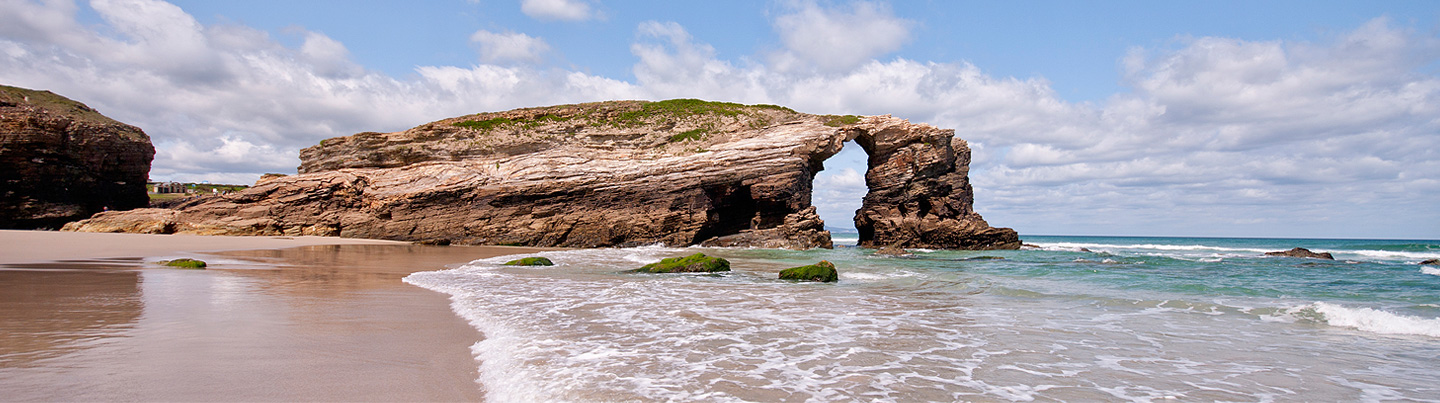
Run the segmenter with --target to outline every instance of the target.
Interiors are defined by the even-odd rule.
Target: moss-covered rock
[[[158,264],[171,267],[191,269],[205,269],[207,266],[206,262],[200,260],[185,258],[166,261],[159,261]]]
[[[651,273],[708,273],[730,271],[730,263],[726,259],[708,256],[702,253],[698,253],[687,256],[663,259],[659,262],[646,265],[638,269],[632,270],[632,272]]]
[[[783,270],[779,273],[779,279],[786,280],[826,282],[834,282],[838,281],[838,272],[833,263],[823,260],[813,265],[796,267]]]
[[[521,259],[513,260],[505,263],[505,265],[516,266],[554,266],[553,262],[547,258],[543,257],[527,257]]]

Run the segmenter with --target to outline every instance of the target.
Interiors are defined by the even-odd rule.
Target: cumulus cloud
[[[544,20],[583,21],[596,17],[589,3],[582,0],[521,0],[521,9],[524,14],[533,18]]]
[[[497,33],[485,30],[479,30],[470,36],[470,41],[479,47],[481,60],[488,63],[507,62],[540,62],[544,53],[548,52],[550,47],[544,40],[521,33],[506,31]]]
[[[790,4],[789,12],[774,19],[773,24],[787,50],[773,56],[772,63],[782,70],[812,68],[824,71],[844,71],[877,57],[897,50],[910,39],[910,29],[915,23],[895,16],[885,4],[863,1],[857,1],[844,8],[825,8],[810,0],[801,0]]]
[[[1440,131],[1440,81],[1428,67],[1440,60],[1440,40],[1377,19],[1344,34],[1317,41],[1252,41],[1213,37],[1179,38],[1169,47],[1135,49],[1119,57],[1126,91],[1096,103],[1070,103],[1059,98],[1044,78],[994,77],[965,61],[947,63],[880,58],[904,45],[914,24],[894,16],[883,5],[861,2],[830,8],[811,2],[794,3],[772,21],[787,54],[735,60],[718,59],[715,49],[674,22],[648,21],[636,27],[634,81],[515,63],[536,61],[548,47],[542,40],[518,33],[481,31],[471,38],[481,50],[481,64],[470,66],[422,66],[402,80],[354,64],[343,44],[317,32],[299,30],[300,46],[287,47],[263,31],[236,25],[203,25],[174,6],[153,0],[107,0],[91,3],[103,26],[77,23],[78,8],[70,2],[0,2],[0,83],[54,91],[84,101],[108,115],[144,128],[157,143],[156,179],[235,181],[268,172],[294,172],[297,151],[324,138],[358,132],[400,130],[443,117],[518,107],[614,99],[702,98],[735,102],[780,104],[812,113],[889,114],[953,129],[976,150],[971,172],[979,210],[993,224],[1017,227],[1023,233],[1105,233],[1287,236],[1393,236],[1379,231],[1440,222],[1440,157],[1434,150]],[[835,226],[849,219],[863,194],[863,159],[846,163],[838,159],[816,179],[815,203]],[[805,30],[837,33],[845,44],[810,35]],[[1435,237],[1433,229],[1412,233]]]

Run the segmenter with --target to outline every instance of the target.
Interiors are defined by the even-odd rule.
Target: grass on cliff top
[[[641,103],[639,108],[622,112],[617,115],[594,119],[591,124],[599,126],[633,127],[653,123],[659,118],[683,118],[702,115],[732,117],[751,114],[747,109],[755,108],[776,110],[796,114],[794,110],[781,106],[765,104],[747,105],[735,103],[707,101],[696,99],[673,99],[662,101]],[[579,117],[594,117],[593,110],[576,116],[558,116],[551,114],[545,114],[527,119],[515,119],[503,117],[479,120],[468,120],[452,123],[453,126],[484,131],[515,125],[530,129],[537,127],[542,123],[567,121]],[[682,139],[671,139],[672,142],[686,140]]]
[[[826,115],[827,120],[824,124],[831,127],[837,127],[859,123],[860,119],[860,116],[854,115],[845,115],[841,116],[831,115]]]
[[[4,85],[0,85],[0,106],[29,104],[59,114],[69,115],[80,121],[104,125],[125,125],[125,124],[105,116],[96,110],[82,103],[48,91],[40,91]],[[148,136],[137,128],[135,133],[131,133],[136,140],[142,138],[148,141]]]

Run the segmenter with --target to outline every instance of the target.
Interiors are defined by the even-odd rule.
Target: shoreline
[[[0,387],[14,400],[365,401],[473,401],[485,398],[477,379],[479,368],[469,348],[483,336],[451,310],[449,296],[401,282],[409,273],[457,267],[474,259],[546,250],[520,247],[419,246],[403,242],[319,237],[229,237],[0,231],[0,328]],[[207,270],[183,270],[152,265],[154,258],[193,257],[212,263]]]

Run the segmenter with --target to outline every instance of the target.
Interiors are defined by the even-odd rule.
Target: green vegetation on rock
[[[204,269],[207,265],[204,261],[186,258],[177,259],[168,261],[160,261],[156,263],[164,266],[191,269]]]
[[[824,124],[831,127],[837,127],[859,123],[860,119],[860,116],[854,115],[842,115],[844,116],[827,115],[828,120]]]
[[[515,123],[511,118],[497,118],[475,121],[477,120],[472,120],[457,122],[453,124],[454,126],[474,129],[484,131],[488,131],[496,127],[513,123]]]
[[[678,142],[696,140],[702,140],[709,131],[709,130],[701,128],[687,131],[669,137],[669,142]]]
[[[553,262],[547,258],[543,257],[527,257],[521,259],[513,260],[505,263],[504,265],[515,266],[554,266]]]
[[[725,271],[730,271],[730,263],[726,259],[708,256],[702,253],[697,253],[689,256],[663,259],[659,262],[646,265],[638,269],[632,270],[632,272],[651,273],[709,273]]]
[[[838,281],[838,272],[833,263],[823,260],[814,265],[796,267],[783,270],[779,273],[779,279],[784,280],[827,282],[834,282]]]

